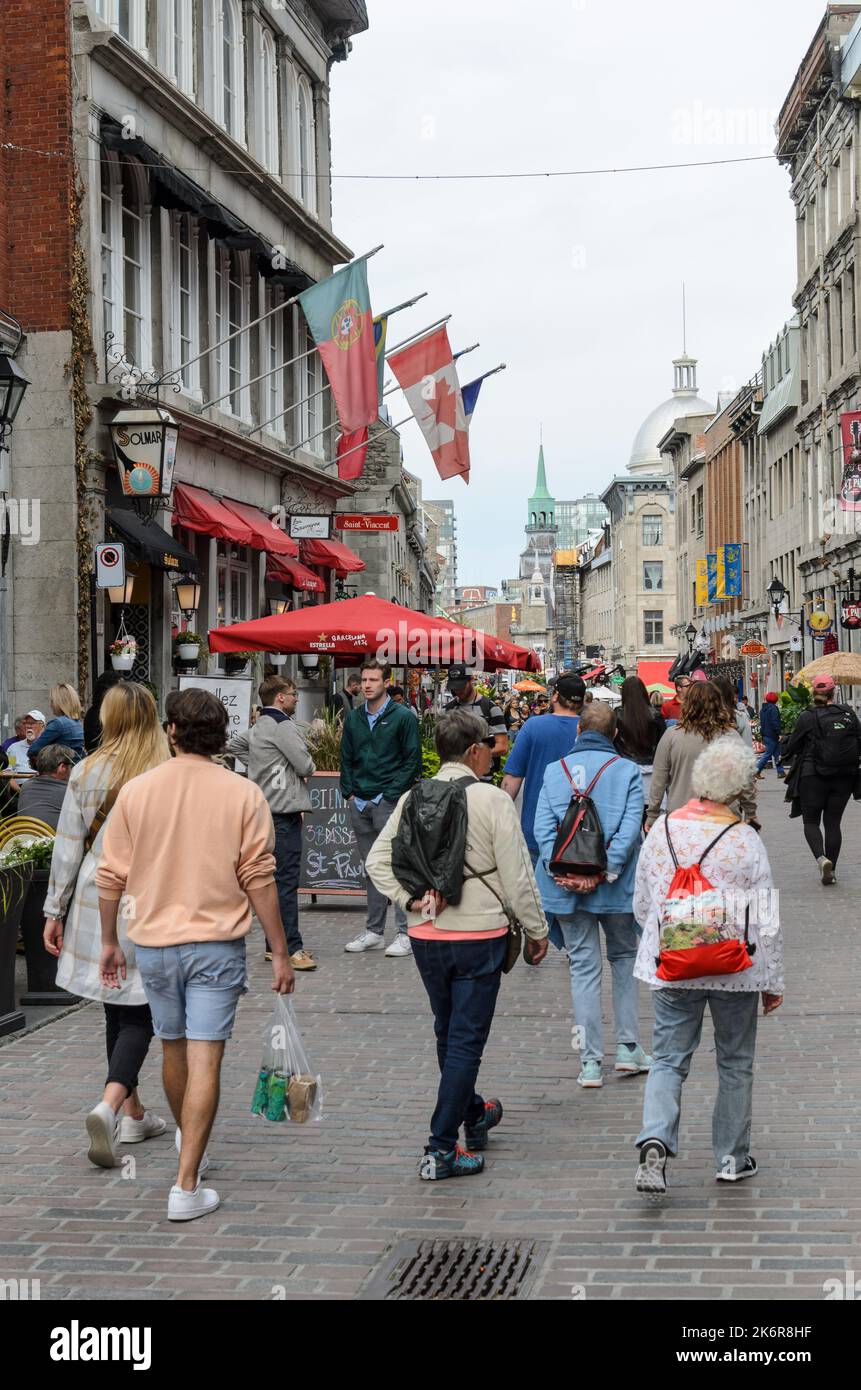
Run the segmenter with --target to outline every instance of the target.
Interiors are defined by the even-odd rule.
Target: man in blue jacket
[[[604,929],[612,974],[613,1002],[617,1047],[614,1071],[623,1075],[648,1071],[652,1061],[639,1044],[637,989],[633,971],[639,937],[633,913],[633,892],[642,831],[644,801],[640,768],[618,755],[612,740],[616,731],[615,714],[606,703],[595,701],[582,709],[577,742],[568,757],[547,767],[535,816],[534,829],[539,851],[536,877],[546,915],[555,915],[569,959],[572,997],[582,1064],[578,1082],[584,1089],[603,1086],[603,1039],[601,997],[602,957],[599,927]],[[569,805],[573,784],[583,792],[601,772],[590,794],[601,821],[607,849],[607,869],[603,876],[551,876],[548,867],[557,833]]]
[[[781,724],[777,693],[769,692],[766,696],[760,711],[760,728],[764,751],[757,764],[757,777],[762,778],[764,769],[773,758],[779,780],[786,776],[781,760],[780,748]]]
[[[342,736],[340,789],[344,800],[349,803],[350,820],[363,861],[394,810],[399,798],[422,777],[422,754],[419,724],[409,708],[392,700],[386,690],[384,669],[376,659],[367,659],[361,669],[362,702],[357,701],[346,717]],[[366,876],[368,907],[366,928],[345,946],[347,952],[360,952],[383,947],[388,901]],[[395,905],[396,937],[384,954],[396,957],[412,955],[405,911]]]

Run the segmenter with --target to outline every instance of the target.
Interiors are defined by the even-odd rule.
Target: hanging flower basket
[[[191,631],[179,633],[174,637],[174,648],[177,659],[182,662],[198,662],[200,651],[203,641],[202,637]]]
[[[282,653],[272,653],[269,657],[270,664],[274,667],[278,668],[283,667],[287,659],[286,654]]]
[[[137,652],[137,643],[135,638],[123,636],[116,639],[111,645],[109,652],[114,671],[129,671],[133,667]]]
[[[225,653],[224,659],[225,672],[230,675],[236,675],[241,674],[245,671],[252,656],[251,652],[238,652],[234,653]]]

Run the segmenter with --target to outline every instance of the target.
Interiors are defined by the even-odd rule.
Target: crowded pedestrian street
[[[301,910],[301,928],[320,969],[298,976],[294,1005],[325,1090],[321,1124],[273,1126],[249,1111],[272,994],[259,926],[248,940],[252,990],[241,1002],[223,1073],[221,1104],[208,1150],[223,1205],[206,1221],[178,1227],[164,1221],[164,1194],[176,1171],[173,1132],[123,1152],[124,1165],[107,1172],[87,1163],[83,1121],[104,1056],[102,1007],[92,1003],[1,1041],[0,1052],[2,1274],[39,1281],[42,1300],[360,1299],[400,1242],[475,1237],[484,1242],[535,1241],[537,1268],[529,1299],[821,1300],[855,1297],[853,1279],[861,1258],[859,954],[857,948],[861,806],[851,801],[844,823],[845,847],[839,884],[823,888],[797,820],[787,820],[781,787],[770,772],[758,794],[785,934],[787,989],[783,1008],[759,1022],[752,1144],[760,1174],[738,1187],[715,1183],[709,1136],[716,1075],[708,1020],[685,1089],[679,1157],[669,1168],[667,1198],[653,1206],[632,1189],[645,1078],[608,1076],[600,1091],[578,1088],[566,959],[554,948],[539,969],[520,964],[504,981],[482,1069],[483,1085],[504,1104],[504,1119],[488,1145],[486,1171],[465,1183],[421,1183],[415,1169],[438,1079],[431,1023],[413,960],[343,952],[365,914],[332,902]],[[163,1112],[158,1050],[153,1048],[141,1077],[140,1090],[150,1107]],[[652,1036],[649,991],[639,987],[643,1042]],[[605,969],[604,1015],[610,1017]]]

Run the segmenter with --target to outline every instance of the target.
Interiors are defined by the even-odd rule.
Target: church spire
[[[555,499],[549,491],[547,484],[543,444],[543,439],[540,443],[535,490],[529,500],[528,523],[529,528],[549,529],[555,528]]]

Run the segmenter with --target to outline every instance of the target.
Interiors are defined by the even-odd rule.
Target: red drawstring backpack
[[[751,967],[756,946],[749,943],[749,906],[745,910],[744,940],[736,937],[733,924],[727,922],[725,895],[708,881],[700,870],[703,860],[728,830],[742,821],[736,820],[726,826],[705,849],[695,866],[680,867],[670,835],[668,815],[665,819],[666,837],[675,868],[675,873],[661,911],[659,930],[659,954],[656,958],[657,977],[665,982],[738,973]]]

